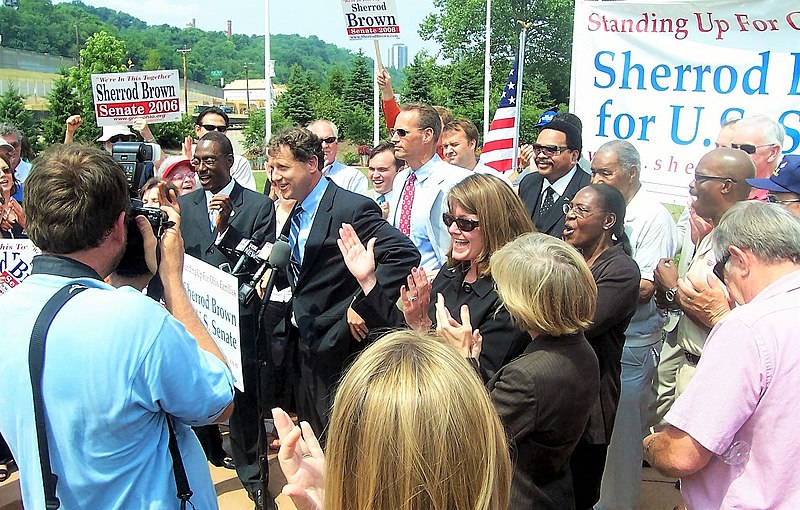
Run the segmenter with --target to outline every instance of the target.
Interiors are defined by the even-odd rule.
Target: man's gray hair
[[[616,154],[618,159],[618,163],[626,175],[631,175],[631,169],[635,168],[637,172],[637,176],[640,175],[641,167],[641,160],[639,152],[631,143],[624,140],[612,140],[602,145],[597,151],[597,153],[608,152]]]
[[[719,224],[712,232],[712,243],[717,260],[721,259],[731,246],[749,250],[759,259],[766,262],[789,261],[800,265],[800,220],[785,208],[778,204],[743,201],[735,204],[723,215]]]
[[[308,124],[307,129],[311,130],[311,126],[318,123],[322,123],[328,125],[332,131],[334,136],[338,138],[339,134],[337,125],[332,122],[325,119],[318,119]]]
[[[744,126],[753,126],[759,128],[764,135],[764,143],[775,144],[782,146],[785,138],[785,130],[780,124],[770,117],[763,114],[742,118],[736,125],[737,127]]]
[[[21,134],[17,128],[13,125],[9,123],[5,122],[0,122],[0,137],[5,135],[12,134],[18,139],[22,138]]]

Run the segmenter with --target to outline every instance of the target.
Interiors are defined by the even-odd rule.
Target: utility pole
[[[188,92],[187,69],[187,58],[186,54],[191,51],[191,48],[187,48],[183,47],[185,48],[175,50],[178,52],[182,53],[183,65],[183,79],[184,93],[185,113],[188,114]]]
[[[249,116],[250,110],[250,103],[249,84],[248,63],[246,62],[244,63],[244,67],[246,82],[246,92],[247,112]]]
[[[76,53],[77,65],[80,70],[80,47],[78,31],[78,24],[76,21],[75,25],[76,45]]]

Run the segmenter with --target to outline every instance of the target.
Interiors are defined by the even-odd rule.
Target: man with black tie
[[[230,171],[234,159],[231,141],[222,133],[211,131],[204,135],[197,145],[191,162],[203,187],[179,198],[183,234],[186,253],[217,267],[225,263],[235,266],[236,261],[220,251],[217,245],[222,242],[228,246],[236,246],[241,239],[247,238],[258,244],[275,241],[275,216],[273,202],[265,196],[245,188],[232,179]],[[245,392],[236,391],[234,411],[230,421],[231,453],[241,482],[259,508],[260,484],[257,447],[259,426],[257,394],[258,376],[258,359],[256,347],[256,317],[258,300],[253,300],[249,306],[240,306],[239,322]],[[213,431],[198,431],[202,442],[204,434],[213,435]],[[269,501],[266,508],[272,508]],[[221,447],[220,443],[211,448]]]
[[[420,254],[410,240],[381,218],[380,208],[372,199],[342,189],[321,173],[324,159],[321,140],[308,129],[291,128],[273,136],[268,144],[269,164],[278,195],[285,200],[292,199],[298,201],[284,228],[291,246],[291,260],[286,275],[293,290],[293,297],[285,320],[276,329],[276,334],[288,334],[290,349],[295,348],[295,396],[299,418],[309,422],[316,431],[323,431],[327,422],[335,386],[348,359],[363,348],[364,344],[352,336],[346,317],[347,309],[360,292],[360,286],[347,268],[337,244],[340,229],[343,223],[351,224],[360,238],[366,241],[375,238],[376,278],[390,299],[397,300],[400,288],[411,269],[419,264]]]
[[[535,226],[538,231],[558,238],[562,236],[565,221],[564,204],[569,204],[577,191],[591,183],[591,176],[580,168],[578,164],[582,148],[582,134],[576,126],[558,117],[541,129],[533,148],[534,162],[536,170],[522,179],[519,186],[519,195],[530,212]]]

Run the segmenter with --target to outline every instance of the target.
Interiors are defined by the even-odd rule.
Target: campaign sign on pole
[[[21,239],[0,239],[0,294],[6,292],[20,283],[29,276],[32,268],[31,264],[33,257],[42,252],[29,240]]]
[[[136,119],[141,118],[151,124],[181,120],[180,90],[177,70],[160,70],[124,73],[91,74],[91,82],[95,112],[98,126],[130,124]]]
[[[226,360],[235,380],[235,387],[244,392],[239,324],[238,281],[235,277],[209,264],[191,256],[185,254],[183,278],[185,289],[195,310]]]
[[[784,153],[796,153],[800,144],[800,10],[795,3],[767,0],[737,1],[723,0],[701,1],[663,0],[646,2],[577,0],[575,9],[571,83],[571,111],[583,120],[583,144],[590,159],[599,146],[611,140],[622,139],[631,142],[642,155],[642,182],[665,201],[685,204],[698,160],[714,147],[722,121],[765,113],[785,128]]]
[[[341,0],[347,34],[350,40],[385,38],[398,38],[400,34],[400,28],[398,20],[395,0]]]

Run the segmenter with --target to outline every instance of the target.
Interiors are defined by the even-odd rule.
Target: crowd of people
[[[391,138],[370,150],[367,173],[339,162],[339,128],[326,118],[275,133],[268,142],[267,186],[258,192],[252,169],[226,136],[231,120],[219,107],[201,111],[179,155],[156,154],[131,184],[110,154],[119,141],[156,142],[145,122],[104,128],[95,148],[72,142],[81,117],[68,118],[64,145],[51,147],[31,164],[22,155],[22,136],[11,126],[0,124],[0,229],[4,238],[31,238],[43,253],[20,288],[0,296],[0,307],[9,313],[0,373],[20,389],[1,396],[2,478],[18,461],[25,507],[37,508],[57,497],[66,508],[176,506],[188,482],[198,509],[216,505],[205,462],[234,469],[257,509],[275,508],[265,456],[275,448],[288,484],[283,489],[299,509],[398,508],[633,510],[639,506],[642,462],[679,479],[686,508],[791,508],[800,503],[800,482],[791,467],[794,458],[792,390],[799,382],[792,335],[800,308],[800,155],[782,155],[784,128],[763,114],[721,125],[716,146],[696,163],[683,216],[677,221],[642,184],[643,164],[633,143],[609,140],[585,163],[580,119],[571,114],[543,114],[534,142],[521,147],[519,171],[505,175],[481,163],[476,124],[427,104],[397,105],[387,72],[378,77]],[[184,253],[223,269],[236,265],[235,249],[244,240],[260,245],[288,240],[289,264],[267,272],[258,285],[259,299],[240,303],[238,318],[245,392],[234,388],[231,373],[190,304],[181,277]],[[37,316],[60,287],[89,289],[50,320],[44,376],[32,377],[26,369],[29,339],[39,333]],[[147,270],[140,276],[116,273],[131,227],[142,232]],[[169,220],[159,241],[144,218],[127,221],[132,189],[146,207],[162,209]],[[230,451],[225,451],[217,422],[229,423]],[[247,270],[234,274],[242,284],[253,276]]]

